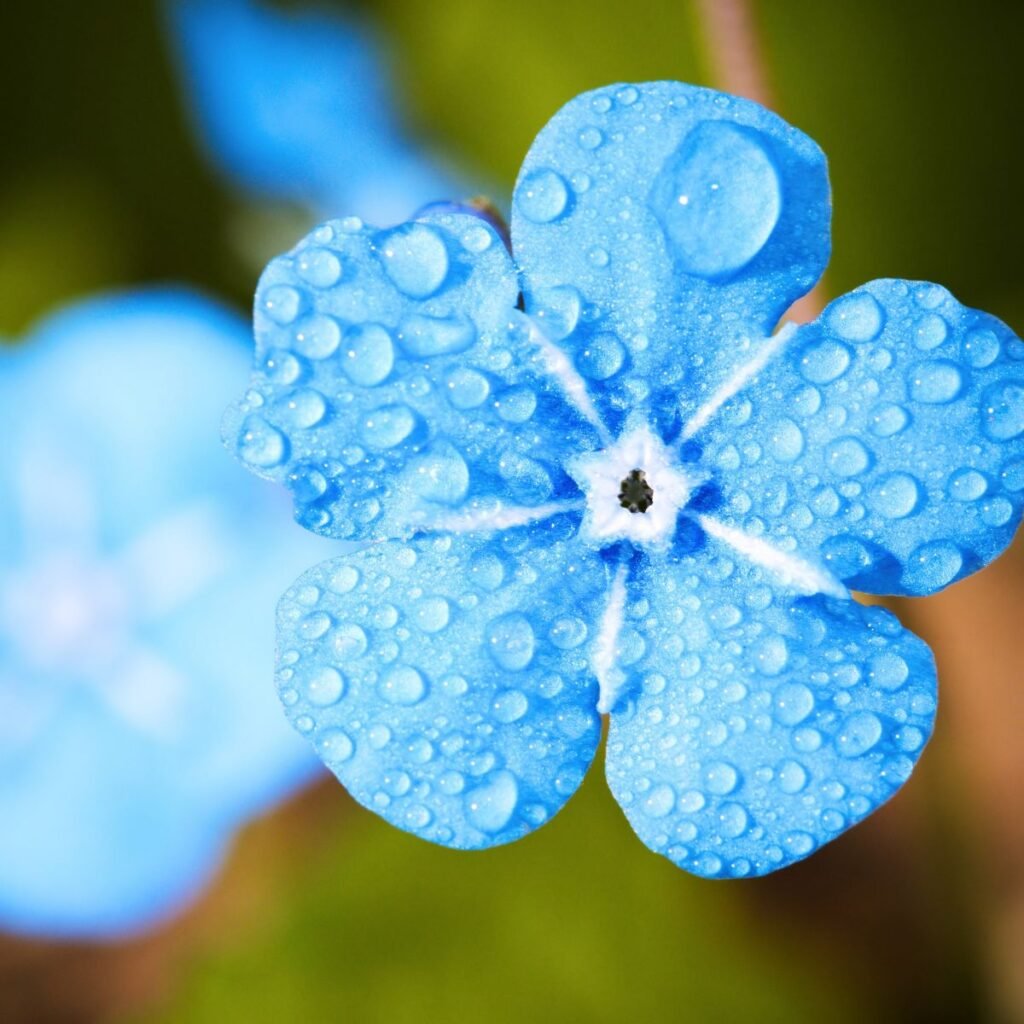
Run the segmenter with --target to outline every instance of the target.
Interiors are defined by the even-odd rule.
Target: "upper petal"
[[[730,524],[817,557],[849,586],[874,593],[929,594],[984,566],[1004,550],[1019,523],[1024,502],[1024,346],[1005,325],[989,315],[965,307],[937,285],[882,279],[834,301],[816,322],[802,328],[761,373],[695,435],[705,464],[714,467],[725,499],[718,514]]]
[[[570,540],[575,527],[558,517],[543,526],[508,531],[489,541],[447,536],[375,545],[312,569],[284,596],[278,612],[279,688],[291,724],[313,740],[322,759],[358,801],[398,827],[438,843],[459,848],[480,848],[512,841],[548,821],[575,791],[592,759],[600,736],[596,683],[589,666],[589,652],[606,575],[602,560]]]
[[[812,287],[828,260],[830,203],[825,157],[811,140],[756,103],[678,82],[657,82],[596,90],[573,99],[542,129],[525,159],[515,190],[511,228],[515,257],[523,273],[527,311],[548,322],[551,335],[569,350],[581,372],[591,380],[600,407],[613,423],[635,404],[651,404],[659,418],[672,416],[719,382],[750,342],[768,333],[788,306]]]
[[[225,438],[251,470],[291,487],[299,523],[320,534],[349,539],[403,535],[418,527],[440,527],[455,514],[490,513],[510,505],[536,508],[578,492],[560,466],[563,447],[590,448],[597,444],[595,430],[565,401],[524,318],[515,308],[519,287],[506,249],[485,219],[436,210],[418,220],[382,232],[355,221],[335,221],[319,227],[292,252],[272,261],[260,282],[256,305],[257,356],[251,390],[225,417]]]
[[[873,811],[905,782],[930,733],[936,704],[934,664],[928,647],[883,609],[826,597],[795,597],[753,567],[716,556],[678,562],[645,564],[632,584],[617,649],[630,688],[612,713],[607,756],[608,783],[640,838],[651,848],[698,875],[725,877],[765,874],[800,859]]]

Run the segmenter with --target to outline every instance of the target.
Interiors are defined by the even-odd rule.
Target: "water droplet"
[[[870,429],[878,437],[891,437],[903,430],[909,422],[909,414],[902,406],[892,403],[882,403],[873,410],[870,421]]]
[[[464,247],[471,252],[478,254],[487,251],[493,243],[494,239],[492,232],[482,225],[474,225],[464,231],[460,239]]]
[[[366,416],[361,425],[361,437],[369,447],[381,450],[396,447],[412,435],[417,426],[417,415],[406,405],[388,405],[374,410]]]
[[[606,249],[599,247],[594,247],[588,251],[587,257],[590,264],[597,268],[603,268],[608,266],[610,261],[610,256]]]
[[[963,566],[963,555],[957,546],[947,541],[935,541],[920,546],[913,551],[905,564],[901,582],[910,592],[922,594],[930,593],[946,585],[956,578]]]
[[[446,378],[446,385],[448,400],[456,409],[465,410],[478,407],[487,399],[490,392],[490,384],[484,375],[472,369],[461,367],[451,371]]]
[[[789,652],[785,641],[780,635],[766,637],[756,642],[752,648],[752,657],[756,670],[765,676],[776,676],[783,670],[788,662]]]
[[[783,843],[791,854],[800,857],[805,856],[811,852],[815,846],[815,842],[812,836],[805,832],[790,832],[783,839]]]
[[[268,353],[263,365],[264,372],[270,380],[277,384],[288,385],[295,383],[302,374],[302,366],[297,358],[293,354],[282,349],[273,349]]]
[[[330,728],[321,733],[317,740],[317,749],[320,756],[326,764],[331,765],[341,763],[349,759],[354,751],[354,746],[350,737],[342,729]]]
[[[555,221],[566,212],[569,201],[568,186],[562,177],[551,169],[538,169],[527,174],[518,185],[515,196],[515,202],[520,212],[530,221],[541,224]]]
[[[345,687],[344,678],[338,670],[330,666],[323,666],[314,672],[306,681],[306,695],[311,704],[322,707],[334,704],[342,697]]]
[[[803,351],[800,362],[800,373],[809,381],[816,384],[828,383],[841,377],[849,367],[851,360],[851,352],[846,346],[838,342],[826,340],[807,348]]]
[[[970,366],[977,368],[983,368],[993,364],[1000,354],[1000,343],[995,333],[987,329],[978,329],[970,332],[965,338],[962,347],[963,357]]]
[[[967,502],[975,501],[986,493],[988,485],[985,477],[974,469],[966,469],[958,472],[951,477],[948,486],[948,491],[951,497],[958,501]]]
[[[861,756],[871,750],[882,738],[882,725],[877,716],[870,712],[858,712],[849,716],[842,724],[835,741],[837,749],[842,756],[853,758]]]
[[[807,784],[807,772],[799,762],[792,760],[785,760],[779,766],[777,772],[777,778],[780,789],[785,793],[792,795],[801,792]]]
[[[330,288],[340,280],[342,270],[341,263],[337,255],[329,249],[318,247],[311,247],[302,251],[297,258],[296,267],[298,274],[309,284],[318,288]]]
[[[352,591],[359,582],[360,574],[356,568],[346,565],[341,565],[332,575],[328,584],[329,588],[336,594],[343,595]]]
[[[329,630],[333,623],[331,616],[323,611],[316,611],[305,616],[298,625],[298,632],[304,639],[309,640],[319,639]]]
[[[351,326],[344,334],[342,369],[352,382],[363,387],[372,387],[384,381],[391,373],[394,363],[394,349],[390,333],[382,326],[373,322]]]
[[[732,765],[726,762],[713,762],[705,767],[703,775],[704,785],[708,792],[717,795],[725,795],[731,792],[736,788],[739,778],[737,771]]]
[[[824,315],[828,328],[838,337],[855,342],[864,342],[872,340],[878,336],[884,323],[885,315],[880,305],[869,292],[855,292],[837,300],[830,305]]]
[[[336,320],[324,314],[313,314],[303,319],[295,332],[295,346],[300,353],[312,359],[325,359],[333,355],[338,348],[342,338],[341,328]]]
[[[485,632],[485,641],[488,651],[498,666],[509,671],[517,671],[526,668],[533,659],[535,648],[535,636],[532,626],[525,616],[517,612],[511,612],[493,619],[488,625]]]
[[[881,478],[872,485],[869,497],[871,507],[881,515],[890,519],[904,518],[916,510],[921,498],[921,490],[916,479],[910,474],[895,472]]]
[[[409,468],[416,490],[423,499],[441,504],[458,505],[465,497],[469,488],[469,468],[459,452],[446,441],[434,445],[430,451],[411,462]]]
[[[654,787],[645,796],[641,803],[642,810],[648,817],[660,818],[669,814],[675,803],[675,794],[672,788],[666,784],[661,784]]]
[[[706,804],[706,798],[700,791],[694,790],[683,792],[679,797],[678,804],[679,810],[685,813],[695,813],[701,810]]]
[[[387,234],[379,244],[378,248],[386,272],[396,287],[405,294],[414,298],[425,298],[437,292],[445,282],[449,272],[449,256],[444,240],[434,228],[422,223],[412,223],[403,225]]]
[[[915,345],[920,349],[929,350],[936,348],[944,342],[948,335],[948,326],[941,316],[930,313],[922,316],[917,322],[913,336]]]
[[[793,726],[805,720],[814,708],[814,696],[808,687],[800,683],[794,683],[782,687],[776,692],[774,702],[776,719],[784,726]]]
[[[565,650],[577,648],[585,641],[588,634],[586,623],[578,617],[571,616],[560,618],[554,622],[549,632],[549,637],[551,641],[557,648]]]
[[[863,472],[870,465],[871,459],[870,453],[860,441],[852,437],[845,437],[833,441],[826,450],[826,463],[836,475],[847,477],[855,476]]]
[[[468,316],[457,314],[439,317],[416,314],[404,320],[398,335],[399,342],[404,350],[414,357],[425,358],[441,355],[449,355],[465,351],[472,347],[477,338],[475,324]]]
[[[494,403],[499,416],[502,420],[512,423],[526,423],[533,415],[537,406],[537,395],[530,389],[524,386],[503,391]]]
[[[619,371],[623,365],[626,355],[626,349],[614,334],[603,333],[591,338],[578,353],[576,357],[576,365],[580,372],[584,376],[594,380],[606,380]]]
[[[591,108],[598,113],[606,113],[612,108],[612,100],[606,95],[598,95],[591,100]]]
[[[290,426],[297,429],[308,429],[317,425],[324,419],[327,411],[326,402],[322,394],[314,389],[307,388],[294,391],[277,404],[283,418]]]
[[[601,146],[604,140],[604,135],[597,127],[589,126],[581,130],[578,136],[578,141],[581,148],[590,151],[595,150]]]
[[[963,388],[963,377],[956,364],[947,360],[930,360],[915,365],[911,370],[908,381],[910,395],[914,400],[928,404],[945,404],[956,398]]]
[[[502,770],[495,773],[487,784],[471,790],[465,797],[466,814],[471,824],[481,831],[491,834],[499,832],[508,824],[514,813],[519,797],[517,779],[510,771]]]
[[[795,422],[786,418],[777,421],[773,426],[768,438],[767,446],[769,454],[779,462],[791,462],[796,460],[803,451],[805,442],[803,433]]]
[[[996,497],[985,502],[982,506],[982,519],[988,525],[994,527],[1004,526],[1013,517],[1013,506],[1005,497]]]
[[[378,692],[381,698],[392,705],[409,706],[417,704],[424,698],[427,688],[426,682],[418,670],[410,666],[398,666],[385,675],[378,686]]]
[[[287,456],[288,446],[284,435],[260,416],[253,415],[246,418],[242,426],[242,432],[239,439],[238,450],[241,459],[250,465],[260,468],[271,468],[283,462]]]
[[[749,820],[746,810],[740,805],[736,803],[726,803],[721,806],[718,815],[718,832],[724,838],[732,839],[737,838],[746,830]]]
[[[616,98],[622,105],[627,107],[633,105],[637,100],[639,96],[638,90],[632,86],[625,86],[616,92]]]
[[[687,136],[680,148],[665,163],[654,189],[654,206],[667,234],[675,258],[686,273],[708,278],[733,274],[751,262],[764,247],[780,218],[782,202],[780,181],[774,164],[753,130],[717,120],[700,122]]]
[[[366,651],[368,647],[368,640],[364,631],[359,625],[352,623],[346,623],[337,627],[332,636],[332,647],[340,662],[344,664],[349,660],[361,657]]]
[[[270,319],[281,326],[288,325],[296,319],[302,307],[302,294],[296,289],[287,285],[274,285],[269,287],[262,293],[261,304],[263,310]]]
[[[901,687],[907,680],[909,676],[909,668],[905,660],[899,655],[893,652],[887,652],[872,657],[868,664],[869,679],[872,684],[888,690],[895,690]]]
[[[521,719],[526,713],[528,709],[528,699],[520,690],[510,689],[498,693],[492,704],[492,712],[495,719],[501,723],[508,724]]]
[[[420,599],[414,606],[412,617],[416,625],[423,631],[429,633],[438,633],[446,627],[450,619],[450,605],[445,598],[438,596],[431,596]]]
[[[990,386],[982,393],[981,404],[982,427],[986,435],[993,440],[1001,442],[1014,438],[1024,432],[1024,382],[1017,380],[1004,380]]]
[[[547,338],[553,341],[563,340],[574,331],[578,323],[582,307],[582,298],[578,290],[571,286],[567,285],[541,289],[534,293],[528,307]]]

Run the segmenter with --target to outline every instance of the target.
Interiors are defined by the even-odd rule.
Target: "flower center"
[[[653,503],[654,499],[654,493],[642,469],[634,468],[622,481],[618,495],[620,505],[632,513],[646,513]]]
[[[703,481],[703,477],[684,470],[671,450],[645,425],[629,426],[619,439],[604,449],[571,458],[565,467],[584,493],[587,504],[580,538],[599,548],[622,540],[653,547],[665,547],[672,541],[679,513],[686,505],[695,487]]]

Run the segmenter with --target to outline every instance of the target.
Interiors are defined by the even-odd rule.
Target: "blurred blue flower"
[[[251,0],[183,0],[166,5],[171,31],[200,137],[211,159],[229,179],[258,196],[298,202],[320,211],[350,209],[383,224],[404,219],[421,205],[451,193],[451,183],[419,148],[411,145],[398,120],[396,103],[389,86],[387,65],[376,38],[361,20],[314,9],[285,12]]]
[[[537,136],[515,186],[511,235],[516,263],[485,220],[443,207],[384,232],[352,219],[328,222],[266,268],[256,299],[257,370],[249,393],[226,415],[225,438],[254,473],[290,485],[299,522],[324,536],[381,542],[310,570],[286,594],[278,610],[278,686],[289,718],[358,800],[394,824],[440,844],[472,849],[512,841],[549,820],[579,786],[600,742],[599,712],[611,713],[606,768],[611,789],[642,841],[687,870],[710,878],[761,875],[801,859],[873,811],[906,781],[930,734],[937,702],[931,651],[884,609],[852,602],[847,586],[879,594],[930,594],[992,561],[1012,539],[1024,500],[1024,345],[997,319],[963,306],[938,285],[878,280],[834,301],[814,323],[773,331],[790,304],[813,286],[829,258],[830,199],[825,157],[810,139],[758,105],[704,89],[665,82],[600,89],[572,100]]]
[[[286,511],[209,443],[230,388],[248,360],[246,322],[204,298],[182,291],[146,291],[90,300],[51,317],[23,345],[0,352],[0,402],[4,409],[5,436],[0,456],[0,728],[0,927],[44,934],[101,936],[139,929],[181,907],[214,871],[234,828],[314,776],[320,765],[282,722],[271,691],[261,684],[271,653],[269,602],[311,557],[323,556],[323,545],[290,524]]]

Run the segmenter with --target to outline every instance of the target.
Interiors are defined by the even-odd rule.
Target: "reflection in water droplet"
[[[567,209],[569,198],[568,186],[562,177],[551,169],[537,169],[526,175],[518,185],[515,195],[515,202],[520,211],[527,219],[536,223],[547,223],[557,220]]]

